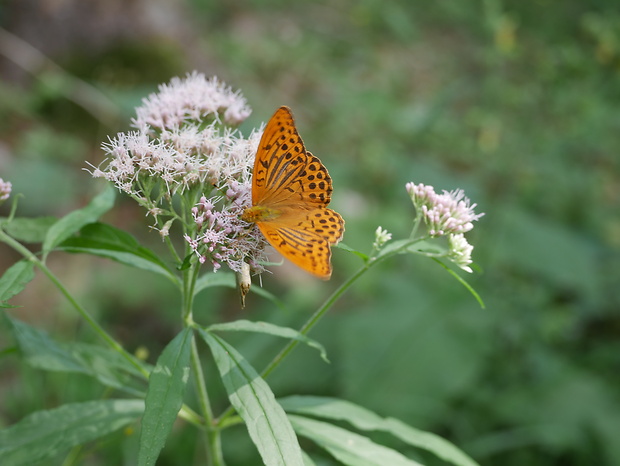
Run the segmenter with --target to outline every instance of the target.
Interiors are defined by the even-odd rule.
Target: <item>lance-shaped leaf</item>
[[[183,402],[183,397],[190,371],[189,365],[192,335],[192,328],[185,328],[168,344],[160,356],[150,376],[148,389],[146,397],[138,457],[139,466],[153,465],[162,449],[176,419]]]
[[[4,273],[0,279],[0,307],[4,307],[1,305],[12,297],[19,293],[24,289],[26,284],[32,280],[34,276],[34,265],[31,261],[22,260],[13,265]]]
[[[13,218],[10,222],[6,222],[6,218],[0,218],[0,223],[5,232],[9,234],[12,237],[22,242],[31,243],[39,243],[43,242],[48,231],[51,226],[59,220],[56,217],[47,217],[25,218]]]
[[[95,378],[105,385],[110,387],[122,389],[133,394],[139,395],[141,391],[131,387],[129,383],[135,377],[143,377],[140,372],[116,351],[108,348],[82,343],[74,343],[64,344],[55,342],[44,332],[16,319],[6,317],[7,321],[25,362],[30,366],[47,371],[68,372],[84,374]],[[143,363],[144,367],[148,369],[148,365]]]
[[[288,415],[295,430],[299,435],[309,438],[326,450],[340,462],[346,465],[355,466],[421,466],[420,463],[414,461],[394,450],[374,442],[367,438],[355,433],[328,423],[294,415]]]
[[[296,330],[291,328],[279,326],[266,322],[253,322],[246,320],[237,320],[237,321],[212,325],[207,328],[207,331],[240,331],[262,333],[284,338],[297,340],[308,345],[318,350],[322,358],[327,362],[329,362],[327,358],[325,348],[319,343]]]
[[[110,259],[126,265],[150,271],[164,275],[177,284],[177,278],[160,258],[147,248],[142,247],[134,237],[127,233],[110,225],[102,223],[93,223],[83,227],[77,237],[68,238],[58,246],[64,251],[76,253],[86,253]]]
[[[96,221],[113,206],[116,191],[113,187],[107,186],[105,190],[98,195],[85,207],[72,212],[59,220],[49,228],[43,243],[43,251],[44,257],[63,241],[86,225]]]
[[[231,346],[218,336],[199,328],[200,334],[209,346],[212,352],[231,403],[245,423],[251,438],[258,450],[265,465],[270,466],[304,466],[300,447],[297,438],[289,421],[284,411],[277,402],[270,388],[249,363]]]
[[[427,450],[444,460],[459,466],[477,466],[477,463],[448,441],[432,433],[426,432],[407,425],[395,418],[383,418],[365,408],[359,406],[347,401],[334,398],[310,396],[292,396],[278,400],[287,412],[300,413],[333,420],[350,422],[354,427],[363,430],[382,431],[388,433],[413,446]]]
[[[14,425],[0,431],[0,463],[4,465],[18,466],[22,465],[45,464],[44,460],[65,452],[75,446],[98,439],[135,421],[143,413],[144,405],[142,400],[120,400],[106,400],[67,404],[54,409],[35,412]]]

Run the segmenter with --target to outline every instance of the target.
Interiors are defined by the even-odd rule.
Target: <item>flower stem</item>
[[[192,335],[190,359],[190,363],[196,389],[200,411],[204,419],[204,442],[206,457],[206,464],[210,466],[224,466],[224,461],[221,446],[221,442],[220,429],[214,426],[213,417],[213,412],[210,403],[207,389],[195,337]],[[183,272],[183,326],[190,327],[194,324],[192,315],[195,284],[197,279],[199,268],[198,264]]]
[[[421,212],[419,208],[416,208],[416,217],[415,217],[411,233],[409,239],[413,239],[416,237],[417,233],[422,217]]]

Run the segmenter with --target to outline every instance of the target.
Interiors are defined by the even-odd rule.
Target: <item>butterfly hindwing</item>
[[[258,222],[259,228],[269,242],[276,249],[285,257],[306,270],[322,278],[328,278],[331,274],[331,267],[330,263],[331,253],[330,246],[337,243],[342,237],[344,230],[344,222],[341,216],[333,210],[325,208],[316,208],[309,210],[285,210],[280,217],[274,220],[265,222]]]

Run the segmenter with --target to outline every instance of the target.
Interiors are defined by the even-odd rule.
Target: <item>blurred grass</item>
[[[47,18],[48,37],[60,27],[67,29],[65,43],[49,44],[28,29],[12,4],[0,9],[0,25],[44,51],[71,75],[93,84],[118,105],[124,121],[113,128],[104,126],[67,99],[62,74],[51,79],[42,68],[29,78],[5,61],[0,63],[0,175],[26,196],[19,205],[27,215],[60,215],[84,203],[98,187],[82,170],[86,160],[96,164],[102,156],[97,146],[109,134],[127,129],[132,108],[159,83],[194,69],[219,77],[243,91],[255,112],[242,128],[247,131],[267,119],[279,105],[291,105],[307,146],[327,164],[335,184],[333,205],[347,220],[346,244],[368,251],[378,224],[401,237],[408,234],[414,212],[403,187],[407,181],[423,182],[439,189],[463,188],[485,214],[469,238],[482,273],[467,277],[486,301],[487,310],[478,309],[472,297],[436,265],[420,258],[400,257],[374,271],[345,296],[312,336],[327,345],[332,364],[327,366],[311,350],[299,349],[271,380],[277,394],[306,393],[340,396],[445,436],[484,464],[572,465],[619,464],[620,390],[620,218],[617,213],[620,191],[620,5],[612,1],[577,1],[381,2],[377,0],[291,3],[282,0],[214,2],[190,0],[169,15],[164,36],[157,18],[162,6],[146,5],[127,12],[139,27],[131,33],[89,27],[97,18],[60,24],[62,7],[32,11],[32,22]],[[92,271],[80,263],[80,278],[68,263],[58,271],[131,350],[146,344],[153,358],[175,331],[175,296],[154,281],[108,263]],[[236,296],[227,290],[201,297],[196,315],[204,321],[245,317],[298,326],[332,288],[360,266],[356,258],[336,249],[334,278],[327,285],[293,273],[264,278],[264,284],[291,307],[287,314],[252,295],[247,311],[239,311]],[[87,395],[97,396],[85,381],[73,381],[79,389],[67,391],[58,375],[36,374],[5,359],[14,375],[0,383],[6,407],[0,422],[7,424],[38,408]],[[61,338],[90,338],[43,284],[34,282],[22,314]],[[124,201],[108,219],[158,248],[158,236],[148,233],[142,212]],[[195,454],[192,431],[184,426],[168,445],[162,464],[189,464]],[[267,338],[230,339],[260,367],[279,347]],[[48,396],[20,390],[33,378],[45,380],[50,386]],[[232,464],[254,464],[254,452],[232,446]],[[2,269],[14,258],[2,248]],[[237,429],[228,435],[236,442],[244,433]],[[114,11],[103,6],[102,17],[113,17]],[[223,391],[214,381],[212,390],[222,398]]]

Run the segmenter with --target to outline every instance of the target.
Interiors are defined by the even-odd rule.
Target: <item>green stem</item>
[[[416,235],[422,218],[420,210],[416,208],[416,215],[412,229],[412,231],[409,238],[414,239]]]
[[[28,260],[35,264],[59,290],[85,321],[90,325],[94,332],[108,344],[112,349],[116,351],[134,367],[146,378],[149,378],[149,373],[135,357],[129,353],[100,326],[75,299],[50,269],[29,250],[0,229],[0,240],[4,242],[24,256]]]
[[[207,461],[206,464],[210,466],[224,466],[224,461],[221,446],[220,430],[213,424],[214,417],[208,394],[199,354],[196,343],[195,338],[192,337],[191,345],[190,362],[198,399],[200,411],[204,419],[204,442]],[[183,323],[186,327],[194,325],[192,314],[195,284],[198,276],[199,266],[197,263],[195,266],[183,272]]]
[[[347,280],[340,285],[327,299],[301,328],[299,332],[303,335],[307,335],[310,331],[319,321],[345,291],[374,264],[371,262],[366,264]],[[291,340],[274,358],[262,372],[261,377],[266,378],[272,371],[276,369],[292,350],[300,343],[299,340]]]

